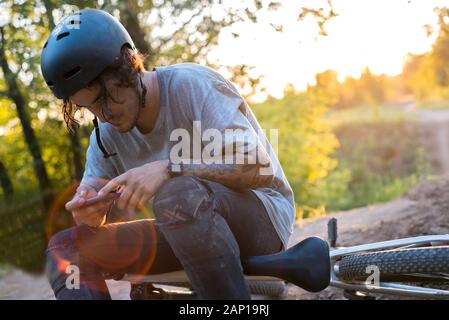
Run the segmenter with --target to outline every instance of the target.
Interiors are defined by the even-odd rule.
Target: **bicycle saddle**
[[[311,292],[317,292],[326,288],[330,282],[330,263],[329,248],[327,242],[318,237],[310,237],[298,243],[285,251],[276,254],[250,257],[242,261],[244,273],[250,275],[260,275],[277,277],[285,280]]]

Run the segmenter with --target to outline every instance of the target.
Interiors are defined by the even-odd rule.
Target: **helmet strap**
[[[118,154],[116,153],[108,153],[101,141],[100,132],[100,131],[97,118],[96,115],[93,120],[93,122],[95,130],[96,138],[98,146],[103,154],[103,157],[106,159],[112,156],[114,156]]]
[[[142,76],[139,77],[142,93],[142,94],[140,98],[141,102],[141,107],[144,108],[145,106],[146,99],[147,89],[144,85],[142,80]]]

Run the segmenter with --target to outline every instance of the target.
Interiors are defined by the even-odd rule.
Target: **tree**
[[[329,101],[323,93],[317,88],[311,88],[303,93],[295,92],[292,85],[287,85],[284,91],[285,95],[281,100],[271,99],[255,106],[254,111],[263,129],[279,129],[279,135],[278,156],[284,171],[292,187],[299,212],[299,218],[306,217],[316,210],[324,205],[326,200],[323,196],[332,185],[326,182],[329,175],[336,166],[338,161],[332,156],[340,144],[332,132],[332,128],[325,115]]]
[[[6,168],[2,161],[0,161],[0,183],[2,187],[5,198],[10,198],[13,194],[14,193],[13,186],[12,182],[9,176]]]
[[[438,30],[433,30],[427,26],[429,36],[436,32],[437,36],[430,52],[420,55],[409,55],[408,60],[404,68],[403,76],[403,80],[409,90],[416,96],[419,101],[429,101],[449,98],[449,67],[447,62],[449,59],[449,7],[435,8],[438,19]]]
[[[42,158],[41,151],[38,140],[37,140],[31,125],[31,120],[27,108],[27,100],[21,91],[18,81],[18,74],[11,70],[7,57],[7,51],[8,41],[5,30],[6,26],[0,28],[0,64],[7,87],[7,97],[12,100],[14,104],[21,123],[25,140],[28,146],[28,148],[33,158],[33,167],[41,189],[42,190],[44,206],[50,208],[52,201],[52,192],[51,183],[46,170],[44,162]]]
[[[333,70],[326,70],[326,71],[319,73],[318,72],[315,76],[316,83],[315,87],[321,91],[329,100],[330,104],[333,105],[337,103],[339,98],[340,85],[337,78],[338,74]]]

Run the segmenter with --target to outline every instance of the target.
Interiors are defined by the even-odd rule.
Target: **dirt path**
[[[309,236],[320,236],[327,239],[327,223],[330,217],[338,218],[338,229],[339,233],[338,244],[344,246],[428,234],[442,234],[449,233],[449,177],[441,179],[422,183],[405,197],[390,202],[333,214],[314,220],[307,220],[296,226],[289,245],[294,244]],[[0,270],[0,299],[55,299],[44,276],[33,276],[18,270]],[[341,291],[333,288],[329,288],[317,294],[309,293],[293,285],[289,285],[285,299],[343,299]],[[129,282],[111,280],[107,282],[113,299],[129,299]],[[393,298],[390,296],[383,296],[382,298]]]

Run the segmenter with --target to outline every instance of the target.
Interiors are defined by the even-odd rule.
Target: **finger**
[[[130,188],[126,187],[124,189],[123,187],[120,193],[120,197],[118,198],[117,205],[120,209],[125,209],[128,203],[128,202],[132,195]]]
[[[66,210],[71,211],[76,209],[80,207],[84,204],[85,200],[86,199],[78,196],[75,196],[74,198],[65,204],[65,206]]]
[[[109,206],[110,205],[106,202],[100,202],[95,204],[87,206],[84,208],[78,210],[84,215],[92,215],[101,214],[105,212]]]
[[[75,194],[73,198],[65,204],[65,208],[70,211],[82,206],[84,203],[85,199],[87,199],[93,197],[97,195],[97,193],[95,189],[89,186],[80,184],[77,189]]]
[[[124,182],[121,177],[122,176],[120,176],[111,180],[103,187],[99,190],[98,195],[101,196],[105,194],[109,193],[114,190],[114,191],[120,187]]]
[[[151,200],[152,195],[148,195],[144,194],[143,196],[142,194],[139,204],[139,210],[144,210],[149,203],[150,198]]]
[[[80,223],[76,214],[72,211],[72,216],[76,224],[76,225],[80,225]]]
[[[73,213],[72,214],[72,215],[77,225],[86,225],[94,227],[100,226],[104,218],[104,215],[95,215],[83,216],[79,216]]]
[[[95,225],[98,221],[102,221],[108,209],[109,208],[107,204],[97,204],[78,210],[76,210],[72,211],[72,215],[77,223],[82,223],[90,225]]]
[[[127,209],[133,211],[135,211],[139,206],[141,197],[140,193],[136,192],[132,193],[131,197],[130,197],[126,206]]]
[[[76,191],[76,194],[82,194],[90,196],[95,196],[97,193],[96,189],[91,186],[83,184],[82,184],[80,185],[79,185]]]

